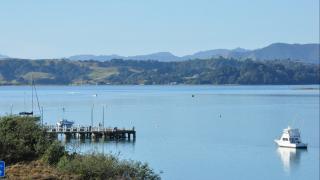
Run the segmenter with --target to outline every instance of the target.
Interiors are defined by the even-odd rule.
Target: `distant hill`
[[[0,59],[4,59],[9,58],[9,57],[5,55],[1,55],[0,53]]]
[[[239,55],[246,58],[248,58],[265,60],[278,59],[286,59],[299,60],[304,62],[313,63],[319,63],[319,44],[290,44],[280,43],[276,43],[268,46],[264,48],[254,50],[250,52],[246,52],[242,54]]]
[[[184,60],[195,59],[206,59],[214,57],[218,57],[223,56],[221,57],[229,58],[234,57],[232,58],[237,58],[241,57],[240,54],[244,54],[252,51],[249,50],[240,48],[237,48],[232,50],[226,49],[216,49],[212,50],[202,51],[195,53],[192,55],[187,55],[180,58],[180,59]]]
[[[160,52],[156,53],[144,55],[131,56],[124,59],[141,60],[150,60],[167,61],[175,61],[179,60],[179,57],[176,56],[169,52]]]
[[[67,59],[74,60],[90,60],[105,61],[113,59],[121,59],[125,58],[123,56],[113,55],[96,55],[98,56],[94,55],[73,55],[75,56],[71,56]]]
[[[128,56],[110,55],[97,55],[99,56],[91,55],[77,55],[69,57],[68,59],[73,60],[89,60],[106,61],[114,59],[133,60],[150,60],[167,61],[178,61],[179,59],[180,58],[168,52],[159,52],[157,53],[150,54],[144,55]]]
[[[233,50],[223,49],[216,49],[212,50],[202,51],[192,54],[193,55],[187,55],[180,58],[180,59],[184,60],[191,59],[205,59],[207,58],[220,56],[225,57],[229,56],[229,55],[232,51]]]
[[[240,48],[232,49],[217,49],[202,51],[197,52],[193,54],[184,56],[177,56],[169,52],[161,52],[149,54],[142,55],[128,56],[123,56],[114,54],[108,55],[92,55],[88,54],[71,56],[65,59],[75,60],[76,61],[81,60],[85,60],[108,61],[113,59],[132,60],[155,60],[163,62],[183,61],[188,60],[196,59],[200,59],[219,58],[220,56],[226,58],[233,58],[241,60],[249,59],[258,60],[273,60],[277,59],[279,60],[288,59],[302,62],[307,63],[320,64],[320,56],[319,54],[320,44],[315,43],[311,44],[293,44],[279,43],[275,43],[268,46],[259,49],[249,50]],[[0,53],[0,60],[3,59],[9,58],[8,56],[2,55]]]
[[[102,61],[75,61],[63,59],[33,60],[11,59],[4,59],[0,61],[0,85],[21,85],[30,83],[31,79],[35,80],[37,84],[62,84],[66,85],[71,84],[130,84],[136,85],[141,84],[147,85],[154,84],[319,84],[319,64],[310,64],[285,60],[261,61],[228,59],[220,57],[218,58],[195,60],[190,60],[175,62],[169,62],[137,60],[113,60],[101,62]]]
[[[319,50],[320,44],[293,44],[279,43],[275,43],[261,49],[249,50],[240,48],[232,49],[233,50],[225,49],[217,49],[197,52],[191,55],[181,56],[183,57],[176,56],[169,52],[162,52],[144,55],[130,56],[108,55],[101,55],[97,56],[93,55],[78,55],[69,57],[69,59],[74,60],[88,60],[107,61],[112,59],[135,60],[156,60],[165,62],[176,61],[181,61],[193,59],[206,59],[214,57],[219,57],[221,56],[227,58],[245,59],[250,58],[256,60],[265,60],[284,59],[288,59],[295,60],[308,63],[315,63],[319,64]]]

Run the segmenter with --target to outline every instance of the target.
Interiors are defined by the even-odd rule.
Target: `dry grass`
[[[100,67],[92,67],[90,68],[94,71],[89,74],[89,77],[95,80],[99,80],[107,78],[112,75],[118,75],[119,73],[118,69],[113,67],[106,67],[108,68]]]
[[[33,80],[46,79],[53,79],[54,77],[53,75],[49,73],[39,72],[29,72],[22,76],[23,79],[27,80],[31,81],[29,80],[35,79]]]
[[[75,180],[80,179],[80,177],[76,175],[72,174],[62,173],[57,170],[57,169],[39,161],[31,161],[33,162],[18,163],[7,167],[6,170],[6,179],[11,180],[19,179],[26,180],[32,179],[39,180]]]

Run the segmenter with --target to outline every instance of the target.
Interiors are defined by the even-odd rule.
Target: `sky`
[[[294,43],[319,43],[319,0],[190,0],[74,0],[57,0],[53,1],[33,0],[24,1],[18,0],[0,0],[0,54],[21,58],[57,58],[80,54],[116,54],[125,56],[146,54],[157,52],[170,52],[179,56],[190,54],[203,50],[222,48],[233,49],[239,47],[250,49],[261,48],[275,42]]]

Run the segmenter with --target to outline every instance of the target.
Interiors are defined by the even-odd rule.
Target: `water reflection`
[[[118,154],[124,150],[124,149],[129,153],[134,153],[135,141],[125,139],[115,140],[105,139],[101,138],[93,139],[88,138],[84,139],[74,138],[69,138],[67,139],[63,136],[59,136],[58,139],[60,141],[65,145],[67,152],[68,150],[71,154],[72,152],[79,153],[109,153]]]
[[[301,157],[303,153],[307,152],[307,149],[300,149],[292,148],[278,147],[277,152],[280,157],[283,164],[284,171],[289,172],[290,172],[290,170],[294,169],[299,167]]]

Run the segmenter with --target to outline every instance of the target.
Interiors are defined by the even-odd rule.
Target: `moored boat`
[[[283,130],[283,132],[282,136],[278,139],[274,140],[276,144],[280,147],[297,148],[307,148],[307,144],[301,142],[300,130],[295,128],[291,128],[289,125],[289,127]]]
[[[57,123],[58,128],[59,127],[63,127],[70,128],[73,126],[74,122],[73,121],[69,121],[66,119],[62,119],[58,122]]]

